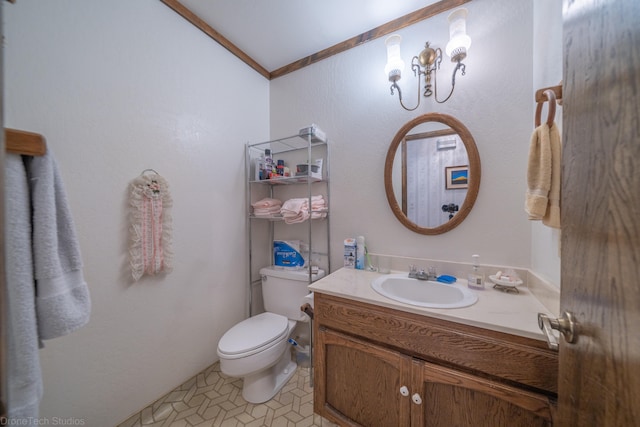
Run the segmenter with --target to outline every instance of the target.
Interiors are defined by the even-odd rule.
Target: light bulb
[[[405,64],[401,57],[400,50],[401,36],[396,34],[391,36],[386,39],[385,43],[387,50],[387,62],[384,70],[385,74],[389,79],[391,81],[399,80],[404,69]]]
[[[468,12],[464,7],[451,13],[448,18],[450,29],[450,39],[446,46],[445,51],[447,55],[451,57],[453,61],[464,59],[471,44],[471,38],[466,33],[466,19]]]

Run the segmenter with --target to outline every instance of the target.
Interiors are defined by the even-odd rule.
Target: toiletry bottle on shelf
[[[273,158],[270,149],[265,149],[265,168],[264,179],[269,179],[271,176],[272,171],[273,173]]]
[[[365,240],[364,236],[358,236],[356,240],[356,269],[364,270],[365,266]]]
[[[484,280],[484,275],[481,270],[479,263],[479,255],[475,254],[472,255],[473,261],[472,271],[468,275],[468,287],[473,289],[480,290],[485,289]]]
[[[264,179],[265,159],[264,154],[261,154],[259,158],[254,159],[255,165],[255,174],[254,179],[257,180],[255,181]]]

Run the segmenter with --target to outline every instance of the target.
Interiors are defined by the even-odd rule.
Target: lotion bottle
[[[273,172],[274,166],[273,159],[271,151],[271,149],[265,149],[264,158],[265,158],[264,165],[264,175],[263,179],[270,179]]]
[[[477,290],[481,290],[485,288],[484,281],[484,275],[480,269],[479,260],[479,255],[475,254],[472,256],[473,262],[472,271],[468,275],[468,287]]]
[[[358,236],[356,239],[356,261],[355,268],[361,270],[365,270],[365,240],[364,236]]]

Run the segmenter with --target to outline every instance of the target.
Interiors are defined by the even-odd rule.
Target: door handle
[[[562,316],[556,319],[553,319],[542,313],[538,313],[538,323],[539,327],[545,334],[547,338],[549,348],[553,350],[558,350],[559,346],[558,340],[552,332],[552,329],[559,331],[562,335],[567,343],[575,343],[577,340],[577,323],[572,313],[565,311]]]

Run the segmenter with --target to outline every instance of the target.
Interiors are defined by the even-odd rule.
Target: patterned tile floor
[[[289,381],[273,399],[263,404],[252,404],[245,401],[241,396],[242,379],[228,377],[220,371],[219,363],[216,363],[116,427],[255,427],[261,426],[282,427],[304,427],[313,426],[332,427],[336,425],[313,413],[313,390],[309,384],[309,368],[299,368]]]

